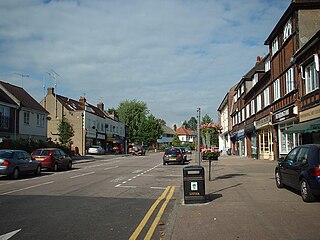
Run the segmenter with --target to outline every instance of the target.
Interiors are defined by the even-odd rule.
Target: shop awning
[[[284,133],[307,133],[316,132],[320,131],[320,119],[315,119],[313,120],[296,124],[284,131]]]

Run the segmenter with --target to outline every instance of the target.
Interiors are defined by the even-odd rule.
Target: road
[[[75,164],[73,170],[54,173],[44,172],[39,177],[25,176],[15,181],[4,177],[0,177],[0,209],[1,213],[0,224],[0,236],[10,233],[14,235],[11,239],[129,239],[133,233],[139,240],[147,236],[157,238],[164,232],[150,230],[157,214],[161,214],[160,208],[165,205],[165,209],[161,218],[165,220],[167,212],[171,213],[175,203],[175,196],[169,197],[169,189],[174,196],[175,188],[170,186],[180,186],[182,166],[178,165],[163,166],[160,152],[143,156],[102,156],[91,162]],[[152,213],[145,226],[136,229],[148,211]],[[159,199],[167,189],[166,199]],[[156,201],[158,205],[149,211]]]

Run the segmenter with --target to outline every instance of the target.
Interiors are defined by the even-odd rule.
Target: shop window
[[[279,139],[280,143],[279,146],[280,154],[286,154],[292,149],[298,145],[300,144],[299,141],[299,134],[293,133],[284,133],[284,129],[285,130],[292,126],[292,122],[291,124],[283,124],[279,125]]]

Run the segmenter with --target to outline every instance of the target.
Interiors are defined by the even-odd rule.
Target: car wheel
[[[12,174],[12,179],[16,180],[17,179],[19,178],[20,173],[18,168],[15,168]]]
[[[163,163],[163,165],[166,165],[167,164],[164,160]]]
[[[72,161],[69,161],[67,169],[70,170],[72,169]]]
[[[41,173],[41,167],[39,164],[34,172],[34,175],[40,175]]]
[[[312,193],[309,186],[308,182],[304,179],[302,179],[300,183],[300,188],[301,196],[304,202],[310,202],[315,201],[315,197]]]
[[[275,176],[276,182],[276,186],[279,188],[283,188],[284,186],[282,182],[281,175],[279,171],[280,170],[276,170]]]
[[[59,164],[55,163],[52,170],[55,172],[59,171],[58,170],[58,165]]]

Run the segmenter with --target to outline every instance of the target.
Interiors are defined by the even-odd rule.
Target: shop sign
[[[313,119],[320,118],[320,106],[318,106],[313,108],[300,112],[299,116],[300,120],[300,122],[308,121]]]
[[[237,134],[237,138],[243,138],[244,136],[244,132],[245,134],[244,129],[240,130],[239,130]]]
[[[296,116],[293,112],[293,107],[294,109],[293,105],[292,107],[286,109],[280,112],[274,114],[273,117],[273,123],[275,123],[283,121]]]
[[[247,125],[246,125],[244,129],[244,130],[246,134],[251,133],[253,133],[255,130],[254,124],[252,123]]]
[[[258,129],[264,127],[268,125],[270,121],[270,116],[267,116],[261,119],[257,120],[255,126],[256,124],[256,129]]]

